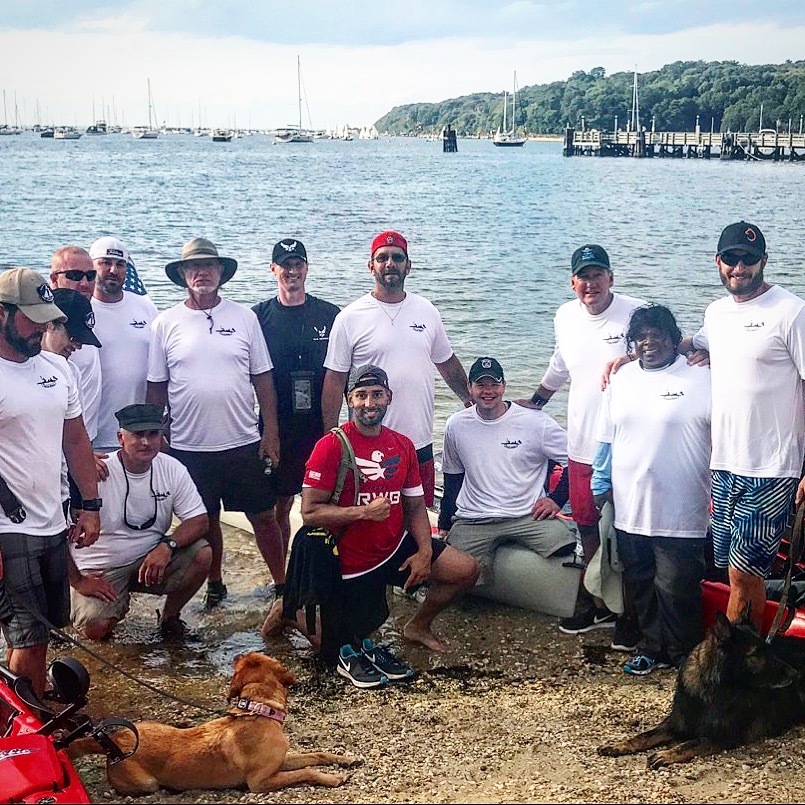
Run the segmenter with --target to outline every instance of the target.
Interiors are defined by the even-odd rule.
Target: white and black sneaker
[[[381,687],[388,683],[388,677],[380,673],[376,667],[361,653],[356,652],[350,645],[345,645],[340,648],[336,669],[336,673],[347,679],[356,687],[366,689]]]
[[[415,674],[414,670],[409,667],[399,659],[388,649],[384,646],[375,644],[368,638],[364,638],[362,645],[362,654],[375,668],[378,672],[386,677],[391,681],[398,681],[412,678]]]
[[[592,608],[581,614],[567,618],[561,619],[559,625],[559,631],[566,634],[579,634],[588,632],[593,630],[607,628],[614,628],[616,623],[617,616],[605,608]]]

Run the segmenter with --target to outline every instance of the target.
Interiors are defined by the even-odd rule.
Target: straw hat
[[[237,268],[237,262],[234,258],[221,257],[213,243],[205,238],[194,238],[183,245],[181,259],[167,264],[165,268],[166,274],[173,283],[182,287],[186,287],[186,283],[181,273],[181,268],[191,261],[212,258],[218,260],[222,267],[220,283],[222,285],[231,279]]]

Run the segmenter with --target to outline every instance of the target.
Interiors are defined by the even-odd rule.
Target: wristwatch
[[[531,396],[530,400],[533,404],[541,407],[548,403],[549,399],[542,397],[537,391]]]
[[[100,512],[103,502],[101,498],[95,498],[93,499],[82,499],[80,508],[84,511],[95,512]]]
[[[179,547],[178,543],[173,539],[169,537],[164,537],[160,540],[159,544],[163,544],[167,545],[170,549],[173,556],[178,551]]]

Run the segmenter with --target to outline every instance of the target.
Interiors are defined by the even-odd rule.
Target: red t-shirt
[[[338,545],[342,574],[346,577],[363,574],[380,565],[392,555],[402,540],[404,519],[402,496],[420,496],[424,494],[420,478],[418,461],[413,443],[405,436],[384,426],[377,437],[367,437],[361,434],[353,422],[341,426],[353,446],[361,476],[358,504],[365,505],[375,498],[385,496],[391,504],[390,516],[383,522],[361,520],[347,526]],[[335,487],[341,455],[341,443],[335,434],[327,433],[315,446],[306,464],[304,486],[331,492]],[[339,503],[343,507],[354,506],[355,496],[353,473],[348,471]]]

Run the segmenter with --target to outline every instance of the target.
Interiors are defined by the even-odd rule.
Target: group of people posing
[[[404,287],[412,267],[407,240],[390,230],[372,240],[368,264],[374,287],[342,310],[305,292],[308,255],[300,240],[286,237],[274,246],[271,262],[278,295],[249,308],[223,296],[238,267],[206,238],[193,238],[164,270],[173,283],[186,289],[186,300],[160,313],[147,296],[124,290],[130,254],[119,238],[101,237],[87,250],[68,245],[53,254],[50,281],[26,267],[0,273],[0,614],[10,668],[44,691],[48,630],[72,623],[86,638],[105,639],[128,611],[131,591],[166,595],[158,626],[167,639],[184,635],[181,609],[206,582],[205,607],[216,607],[228,596],[222,573],[221,509],[245,512],[273,581],[273,599],[261,631],[268,637],[293,624],[321,647],[322,631],[283,603],[292,503],[300,491],[303,522],[337,541],[340,607],[337,651],[326,658],[352,684],[367,689],[412,676],[409,665],[371,637],[387,616],[387,585],[421,593],[403,635],[437,652],[449,647],[432,629],[434,618],[465,590],[492,581],[495,548],[514,541],[544,557],[593,556],[598,548],[600,509],[611,500],[623,575],[623,613],[613,612],[580,585],[575,614],[559,624],[570,635],[614,626],[613,646],[631,654],[623,670],[640,676],[678,663],[702,637],[701,594],[705,540],[710,526],[715,565],[728,571],[731,591],[727,616],[734,620],[749,607],[758,626],[765,606],[765,582],[796,498],[805,450],[805,300],[765,281],[766,243],[759,228],[741,220],[722,231],[714,260],[728,296],[709,305],[700,331],[684,338],[669,308],[613,292],[614,272],[604,247],[586,243],[571,255],[571,299],[555,313],[555,350],[532,398],[507,401],[504,368],[492,355],[477,358],[465,374],[434,304]],[[464,407],[446,422],[443,454],[444,492],[435,535],[426,509],[434,503],[434,366]],[[541,409],[569,381],[567,430]],[[547,484],[556,465],[562,474],[558,484]],[[349,420],[337,429],[345,398]]]

